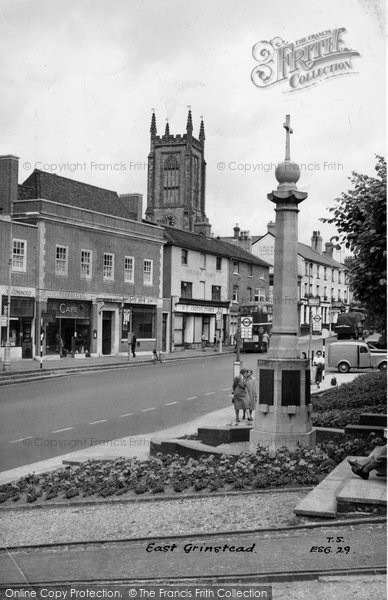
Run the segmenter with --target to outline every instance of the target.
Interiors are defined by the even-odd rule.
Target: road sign
[[[241,319],[241,324],[245,327],[250,327],[252,324],[252,318],[250,317],[245,317]]]

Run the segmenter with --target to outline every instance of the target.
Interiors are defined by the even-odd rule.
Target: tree
[[[382,156],[376,156],[377,162],[375,169],[378,177],[371,177],[353,172],[350,178],[353,188],[336,199],[336,205],[328,209],[334,215],[330,218],[321,218],[323,222],[335,225],[339,234],[335,239],[351,251],[353,256],[349,262],[349,283],[356,299],[365,305],[369,315],[381,330],[386,330],[386,306],[387,302],[386,289],[387,280],[386,265],[386,162]]]

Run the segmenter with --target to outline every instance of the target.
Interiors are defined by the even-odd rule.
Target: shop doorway
[[[163,313],[162,328],[162,351],[165,352],[167,348],[167,323],[168,315],[167,313]]]
[[[107,355],[111,354],[112,340],[112,311],[103,311],[102,326],[102,354]]]

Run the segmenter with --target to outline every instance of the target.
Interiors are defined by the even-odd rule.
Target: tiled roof
[[[86,209],[93,211],[130,219],[134,218],[127,205],[119,196],[116,192],[108,190],[50,173],[35,169],[31,175],[26,179],[22,186],[24,193],[29,187],[28,194],[29,198],[39,198]]]
[[[344,268],[345,265],[337,261],[329,256],[325,253],[319,253],[307,245],[302,243],[298,243],[298,254],[308,261],[315,262],[332,267],[340,268]]]
[[[345,265],[337,261],[325,253],[319,253],[312,248],[306,244],[298,242],[298,254],[305,259],[309,261],[319,263],[327,266],[339,268],[346,268]],[[267,235],[271,235],[274,237],[272,233],[267,232],[267,233],[261,236],[252,236],[252,243],[255,243],[263,238]]]
[[[255,264],[265,267],[271,267],[268,263],[252,254],[235,245],[213,238],[206,237],[202,235],[171,227],[164,226],[165,233],[165,237],[167,241],[167,245],[173,245],[202,252],[226,257],[244,262]]]

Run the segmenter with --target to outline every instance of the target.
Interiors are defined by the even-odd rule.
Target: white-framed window
[[[80,264],[81,270],[81,278],[90,279],[92,276],[92,251],[90,250],[81,249],[81,260]]]
[[[149,259],[144,259],[143,268],[143,281],[144,285],[153,285],[153,261]]]
[[[124,281],[127,283],[134,283],[134,258],[130,256],[125,256],[124,261]]]
[[[248,277],[252,277],[253,273],[253,266],[252,264],[248,264],[247,269],[247,273]]]
[[[181,264],[184,265],[188,265],[188,250],[186,249],[182,249],[181,252]]]
[[[18,239],[13,239],[12,250],[12,271],[26,272],[27,241]]]
[[[55,269],[55,274],[61,276],[68,276],[68,247],[60,245],[56,245]]]
[[[266,300],[266,296],[265,289],[263,288],[255,288],[254,299],[255,302],[265,302]]]
[[[104,253],[103,260],[103,279],[109,281],[113,281],[114,279],[114,255],[110,253]]]
[[[239,289],[237,285],[233,285],[233,294],[232,299],[234,302],[238,302],[239,294]]]
[[[217,256],[216,259],[216,269],[217,271],[221,271],[222,269],[222,257]]]
[[[200,253],[200,268],[202,269],[206,269],[206,254],[204,253]]]
[[[316,274],[317,278],[320,278],[320,265],[317,264],[316,267]]]
[[[233,261],[233,274],[234,274],[238,275],[239,273],[239,262],[237,261]]]

